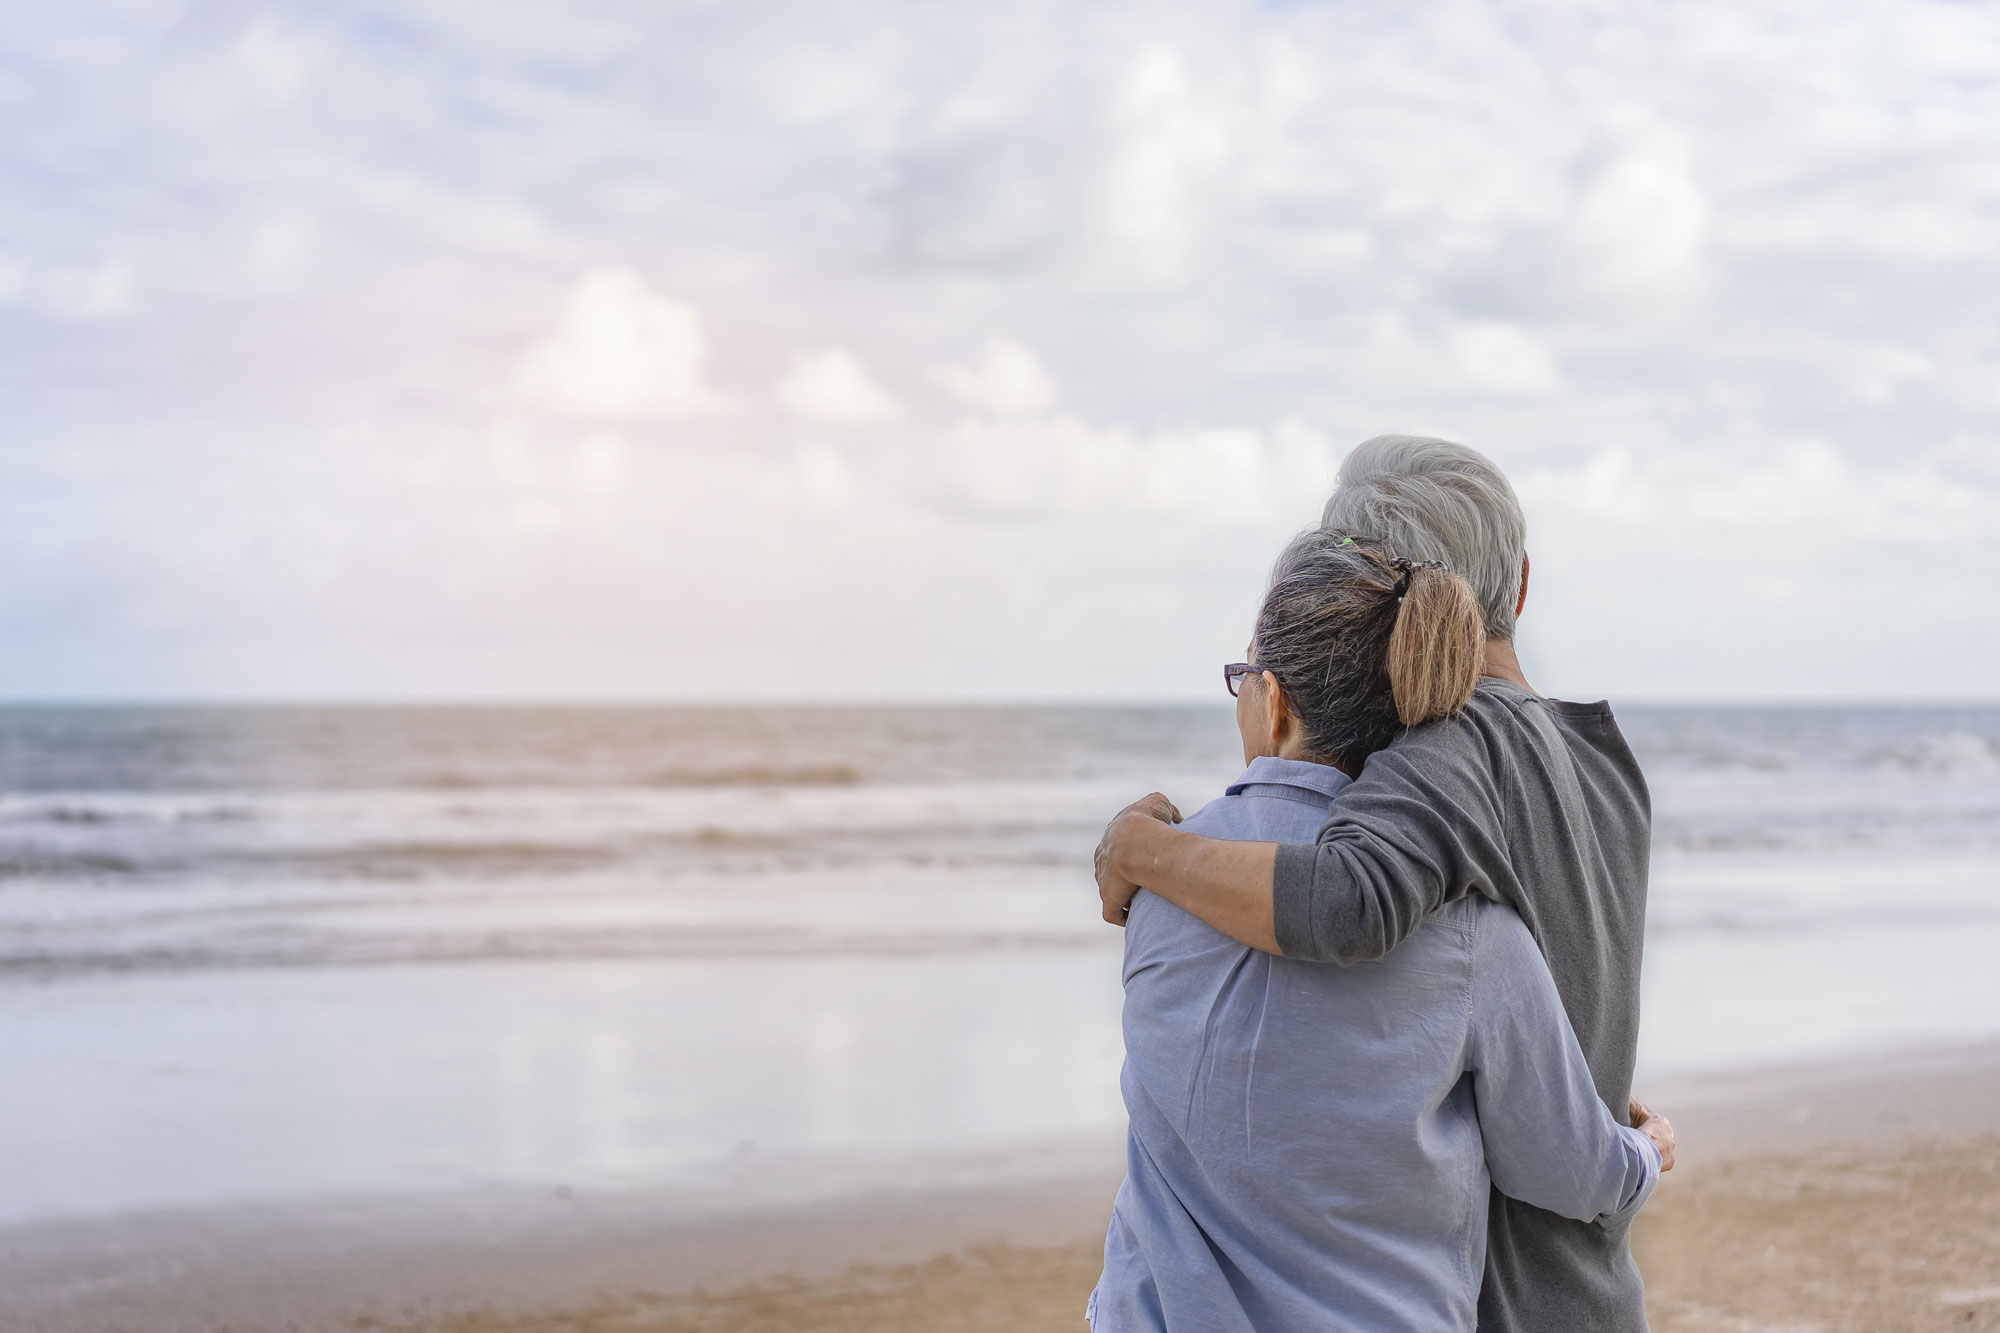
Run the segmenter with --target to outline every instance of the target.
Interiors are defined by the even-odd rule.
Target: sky
[[[1671,3],[770,3],[76,3],[6,5],[0,87],[0,697],[20,699],[1167,699],[1220,697],[1219,663],[1239,658],[1272,556],[1318,513],[1342,453],[1377,432],[1436,433],[1483,449],[1513,478],[1527,512],[1534,577],[1518,643],[1530,679],[1550,694],[1636,700],[2000,698],[2000,3],[1687,1]]]

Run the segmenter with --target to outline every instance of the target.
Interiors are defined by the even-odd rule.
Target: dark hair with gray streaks
[[[1298,535],[1279,556],[1257,620],[1252,645],[1253,663],[1275,675],[1303,726],[1305,748],[1313,757],[1358,765],[1404,728],[1450,715],[1469,699],[1478,679],[1485,637],[1481,610],[1468,582],[1436,561],[1407,561],[1381,542],[1321,527]]]

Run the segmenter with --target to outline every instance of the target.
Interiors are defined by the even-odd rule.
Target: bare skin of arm
[[[1175,829],[1179,814],[1165,797],[1155,792],[1121,812],[1110,824],[1096,852],[1095,865],[1105,921],[1123,926],[1131,899],[1141,885],[1173,902],[1239,942],[1268,953],[1282,954],[1275,936],[1272,882],[1277,844],[1214,840]]]
[[[1181,816],[1165,796],[1155,792],[1121,811],[1107,827],[1093,858],[1104,921],[1123,926],[1131,899],[1141,886],[1168,900],[1242,944],[1272,954],[1283,955],[1275,936],[1273,876],[1277,844],[1212,840],[1174,828]],[[1521,672],[1511,641],[1488,640],[1482,674],[1531,689]]]

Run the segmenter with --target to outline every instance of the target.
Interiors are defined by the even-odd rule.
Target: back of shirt
[[[1275,871],[1275,927],[1285,956],[1352,963],[1386,955],[1440,904],[1473,892],[1515,908],[1542,950],[1600,1097],[1624,1124],[1636,1053],[1650,833],[1650,804],[1642,774],[1607,705],[1549,701],[1506,682],[1487,679],[1459,716],[1412,730],[1369,759],[1360,778],[1344,791],[1312,845],[1280,846]],[[1643,1289],[1624,1227],[1578,1223],[1495,1194],[1490,1212],[1487,1265],[1480,1306],[1480,1328],[1547,1331],[1644,1329]]]

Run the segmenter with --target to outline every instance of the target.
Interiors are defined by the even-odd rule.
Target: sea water
[[[0,709],[0,1136],[9,1146],[0,1221],[329,1196],[434,1194],[493,1186],[609,1191],[676,1190],[739,1201],[1065,1164],[1062,1144],[1116,1141],[1120,934],[1099,920],[1088,855],[1107,816],[1154,787],[1193,810],[1240,767],[1226,708],[256,708]],[[2000,708],[1632,708],[1620,717],[1651,781],[1656,818],[1640,1080],[1979,1040],[2000,1032]]]

